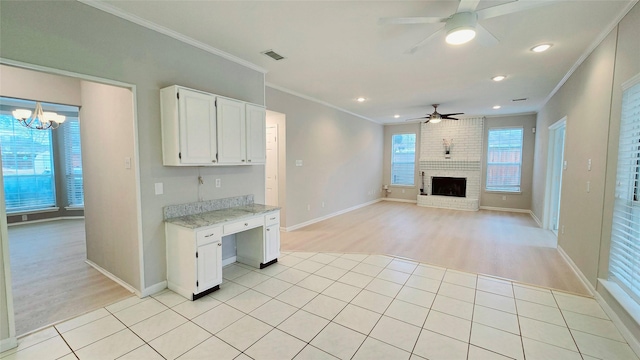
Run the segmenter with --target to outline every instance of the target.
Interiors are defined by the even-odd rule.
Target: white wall
[[[137,180],[136,174],[135,141],[133,123],[133,94],[129,89],[83,81],[80,86],[81,90],[82,106],[79,117],[80,121],[85,202],[85,220],[87,259],[113,274],[135,288],[140,290],[140,267],[139,254]],[[125,158],[131,159],[131,168],[125,168]]]
[[[286,190],[287,197],[286,208],[286,222],[288,228],[378,199],[381,195],[382,177],[383,126],[326,106],[268,87],[266,95],[268,109],[286,114]],[[296,166],[296,160],[303,160],[303,166]]]
[[[161,156],[160,113],[159,88],[177,84],[258,104],[264,103],[264,74],[248,68],[78,2],[13,2],[1,1],[0,6],[0,42],[2,46],[2,58],[128,83],[136,86],[136,106],[141,196],[143,248],[145,280],[138,283],[143,288],[166,281],[166,264],[164,230],[162,208],[167,205],[198,201],[199,193],[205,200],[254,193],[257,202],[264,200],[264,166],[205,168],[189,167],[185,168],[163,167]],[[154,195],[155,182],[164,182],[164,195]],[[223,187],[216,189],[211,179],[222,177]],[[205,185],[197,186],[198,173],[205,177]]]

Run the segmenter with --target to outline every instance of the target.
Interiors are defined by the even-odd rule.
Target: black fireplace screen
[[[457,197],[466,197],[466,178],[444,177],[431,177],[431,183],[432,195],[452,196]]]

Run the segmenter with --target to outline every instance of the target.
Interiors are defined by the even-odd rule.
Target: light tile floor
[[[133,297],[19,339],[19,347],[0,354],[1,359],[135,359],[370,359],[470,359],[552,359],[638,359],[606,314],[594,299],[469,273],[461,272],[380,255],[293,252],[284,252],[278,263],[261,270],[236,263],[223,268],[224,281],[220,290],[192,303],[169,290],[143,299]]]

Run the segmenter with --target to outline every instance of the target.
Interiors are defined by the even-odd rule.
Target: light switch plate
[[[124,163],[125,169],[131,169],[131,158],[129,157],[125,157],[124,159]]]
[[[163,183],[155,183],[155,195],[162,195],[163,193]]]
[[[299,167],[303,166],[303,160],[296,160],[295,164],[298,168]]]

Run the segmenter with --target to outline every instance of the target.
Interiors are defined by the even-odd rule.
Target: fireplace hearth
[[[466,178],[450,177],[431,177],[431,183],[432,195],[436,195],[458,197],[466,197],[466,184],[467,180]]]

